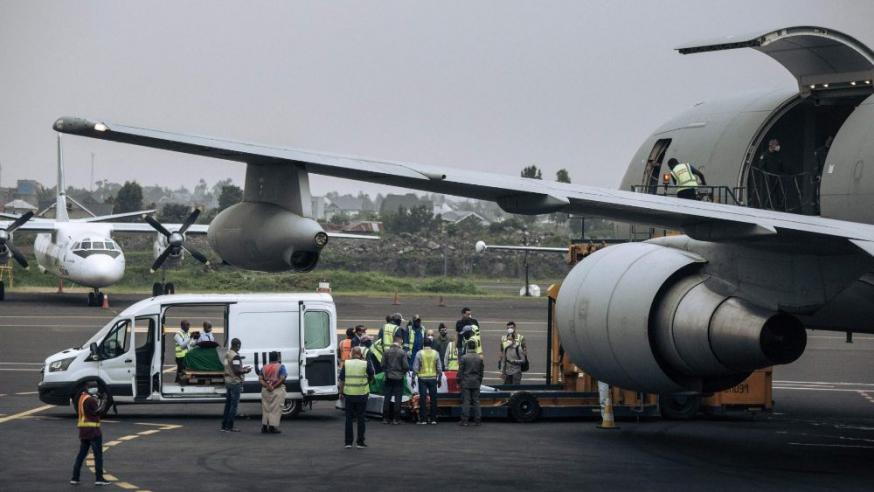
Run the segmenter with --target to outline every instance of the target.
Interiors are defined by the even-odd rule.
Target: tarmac
[[[492,420],[479,427],[460,427],[448,419],[435,426],[384,426],[370,419],[367,430],[368,449],[343,449],[343,415],[329,402],[319,402],[296,418],[283,421],[280,435],[260,435],[260,406],[242,403],[237,433],[219,433],[222,405],[122,405],[104,421],[105,466],[114,490],[334,490],[360,485],[370,490],[494,490],[621,489],[654,490],[699,489],[796,490],[870,490],[874,468],[874,335],[857,335],[849,345],[841,333],[810,332],[807,352],[794,364],[774,368],[774,413],[679,422],[662,420],[620,421],[616,432],[596,429],[597,420],[561,420],[521,424]],[[43,359],[54,352],[82,343],[123,308],[143,296],[111,296],[111,310],[86,307],[82,294],[41,294],[8,292],[0,307],[0,468],[0,491],[66,490],[79,441],[71,407],[44,405],[35,395]],[[361,322],[376,329],[388,313],[420,314],[429,329],[442,320],[453,330],[462,304],[470,306],[483,329],[488,378],[497,383],[496,348],[506,320],[514,319],[527,340],[532,367],[524,382],[542,382],[545,373],[546,299],[447,299],[447,307],[438,306],[436,297],[401,298],[401,305],[393,305],[391,298],[335,296],[341,329]],[[92,475],[84,470],[81,488],[93,488]]]

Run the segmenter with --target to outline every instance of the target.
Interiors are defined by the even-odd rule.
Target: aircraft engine
[[[705,259],[692,253],[649,243],[626,243],[599,250],[575,266],[563,283],[556,302],[557,323],[563,346],[575,364],[598,379],[624,388],[653,393],[710,392],[726,389],[738,384],[754,370],[772,365],[792,362],[802,354],[806,345],[806,332],[801,322],[794,316],[761,308],[737,296],[727,284],[700,271]]]
[[[302,217],[274,204],[259,202],[242,202],[229,207],[218,214],[211,224],[208,231],[208,239],[212,248],[225,262],[245,269],[272,272],[288,271],[305,272],[315,268],[322,248],[327,244],[328,236],[315,220]]]

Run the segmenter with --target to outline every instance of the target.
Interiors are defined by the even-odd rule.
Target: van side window
[[[306,311],[304,317],[304,347],[311,350],[316,349],[322,349],[330,346],[330,324],[329,313],[324,311]]]
[[[122,320],[113,327],[100,345],[99,352],[102,359],[109,359],[117,357],[127,352],[129,347],[130,333],[131,325],[130,320]]]

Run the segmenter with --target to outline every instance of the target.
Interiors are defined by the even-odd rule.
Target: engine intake
[[[629,243],[604,249],[588,257],[575,267],[564,281],[557,300],[557,321],[563,345],[573,361],[596,378],[625,388],[658,393],[689,391],[711,392],[728,388],[742,381],[754,370],[772,365],[792,362],[802,354],[806,344],[806,332],[801,322],[793,316],[764,309],[738,297],[719,293],[728,291],[718,279],[697,273],[696,265],[706,262],[702,257],[683,251],[647,243]]]

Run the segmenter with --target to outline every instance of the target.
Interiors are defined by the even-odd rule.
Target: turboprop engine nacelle
[[[241,202],[230,207],[218,214],[209,227],[208,238],[210,246],[225,262],[244,269],[271,272],[289,271],[304,272],[312,270],[317,264],[321,249],[327,244],[328,236],[315,220],[303,217],[274,204],[259,202]]]
[[[624,388],[656,393],[667,393],[687,391],[710,392],[729,388],[739,383],[756,369],[794,361],[802,354],[806,344],[806,332],[801,322],[794,316],[761,308],[739,297],[722,293],[731,291],[722,281],[699,272],[698,265],[706,260],[695,254],[649,243],[627,243],[600,250],[579,263],[564,280],[556,302],[557,323],[563,346],[575,364],[598,379]]]

